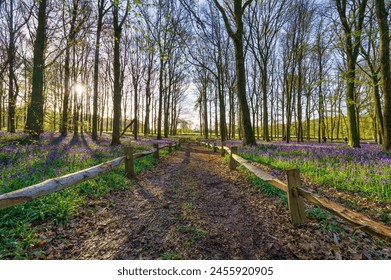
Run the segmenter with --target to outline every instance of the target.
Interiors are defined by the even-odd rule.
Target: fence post
[[[159,144],[155,143],[157,144],[153,144],[153,146],[155,150],[153,156],[157,161],[159,158]]]
[[[237,166],[236,160],[233,158],[233,154],[237,154],[238,150],[238,147],[231,147],[230,160],[229,167],[230,165],[230,170],[235,170]]]
[[[173,152],[172,151],[172,143],[169,143],[169,153]]]
[[[226,141],[221,141],[221,152],[220,150],[221,154],[221,157],[224,157],[225,156],[225,152],[224,147],[226,143],[224,142]]]
[[[134,166],[133,149],[134,148],[130,146],[126,146],[125,149],[125,176],[130,179],[135,177]]]
[[[298,189],[301,185],[299,169],[291,169],[286,171],[287,178],[288,184],[288,202],[291,218],[293,225],[300,225],[305,224],[307,220],[305,215],[303,198],[298,194]]]

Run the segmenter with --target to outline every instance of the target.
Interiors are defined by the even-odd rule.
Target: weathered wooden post
[[[305,215],[303,198],[299,194],[298,189],[301,185],[299,169],[291,169],[286,171],[288,186],[288,202],[291,218],[293,225],[300,225],[305,224],[307,220]]]
[[[230,170],[235,170],[237,166],[237,162],[236,161],[233,157],[233,154],[237,154],[238,150],[238,147],[231,147],[230,160],[229,167],[230,165]]]
[[[135,177],[134,167],[133,148],[134,147],[129,146],[125,146],[125,176],[130,179]]]
[[[169,153],[173,152],[172,151],[172,143],[169,143]]]
[[[225,141],[221,141],[221,151],[220,151],[221,153],[221,157],[224,157],[225,155],[224,145],[225,147]]]
[[[153,144],[154,150],[153,156],[157,161],[159,158],[159,144],[155,143],[157,144]]]

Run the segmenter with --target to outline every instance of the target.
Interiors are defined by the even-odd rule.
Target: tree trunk
[[[95,51],[94,60],[94,74],[93,97],[93,105],[92,128],[92,139],[96,142],[98,139],[98,99],[99,91],[98,93],[99,77],[99,71],[100,49],[100,43],[101,33],[103,25],[104,7],[105,0],[100,0],[98,6],[98,19],[96,35]]]
[[[133,74],[133,79],[134,97],[134,122],[133,129],[134,139],[137,140],[138,138],[138,124],[139,114],[138,109],[139,105],[138,94],[139,87],[138,83],[139,79],[138,74]]]
[[[267,94],[267,84],[268,80],[267,67],[267,60],[263,60],[262,83],[262,89],[263,115],[263,140],[267,141],[268,143],[270,140],[268,124],[269,120],[268,113]]]
[[[9,77],[8,87],[8,132],[15,133],[15,124],[16,102],[16,97],[14,91],[15,72],[14,68],[15,60],[15,41],[14,18],[14,2],[15,1],[11,0],[9,6],[10,6],[9,29],[9,43],[7,51],[8,59],[8,79]]]
[[[253,132],[250,113],[247,101],[246,90],[245,58],[244,54],[243,43],[244,32],[243,15],[246,7],[251,4],[252,0],[247,1],[242,5],[242,0],[235,0],[233,4],[233,13],[236,31],[234,32],[230,24],[230,22],[224,9],[217,0],[214,0],[215,5],[219,10],[223,17],[228,34],[233,41],[235,50],[235,59],[237,80],[237,92],[239,104],[239,109],[241,113],[241,123],[243,130],[243,145],[256,145],[256,140]]]
[[[350,146],[356,148],[360,148],[360,142],[357,124],[356,117],[355,91],[355,62],[348,54],[348,71],[346,75],[347,80],[346,99],[348,124],[349,122],[348,141]]]
[[[384,150],[391,150],[391,83],[390,60],[390,41],[389,34],[388,13],[385,6],[384,0],[376,0],[375,2],[377,18],[378,20],[380,35],[380,61],[382,82],[382,86],[384,97],[384,111],[383,109],[384,116],[383,120],[384,124],[384,128],[383,147]]]
[[[120,25],[118,17],[119,9],[118,5],[113,5],[113,13],[114,35],[114,57],[113,66],[114,76],[113,99],[113,127],[111,145],[114,146],[120,144],[120,130],[121,108],[122,91],[121,80],[121,73],[120,54],[120,50],[121,30],[122,26]]]
[[[243,137],[243,145],[256,145],[256,141],[255,136],[253,132],[248,104],[247,100],[246,91],[246,83],[245,66],[243,44],[243,29],[234,39],[235,53],[235,57],[237,77],[237,91],[240,107],[243,131],[244,132]]]
[[[39,5],[38,18],[38,23],[35,43],[34,44],[34,57],[33,66],[32,89],[31,100],[28,109],[27,119],[25,128],[28,133],[38,136],[43,131],[44,111],[43,79],[45,63],[44,60],[45,44],[46,40],[45,36],[46,22],[46,14],[47,0],[41,0]]]
[[[356,118],[355,89],[356,65],[359,52],[362,31],[366,8],[368,0],[363,0],[357,3],[357,9],[353,11],[347,11],[347,0],[336,0],[337,9],[344,31],[345,40],[344,47],[346,52],[347,64],[346,81],[347,85],[346,94],[347,116],[349,125],[348,134],[348,140],[349,146],[356,148],[360,147],[359,133]]]
[[[150,124],[151,104],[152,98],[151,87],[152,71],[153,63],[153,59],[151,54],[149,54],[149,63],[147,71],[147,76],[145,94],[146,101],[145,102],[146,105],[145,110],[144,129],[144,135],[146,135],[150,133]]]
[[[158,107],[157,126],[157,138],[158,140],[162,139],[161,129],[162,127],[162,120],[163,94],[163,80],[164,66],[164,61],[162,57],[160,57],[160,61],[159,78],[159,92]]]
[[[208,103],[207,96],[207,81],[204,81],[204,83],[202,91],[203,112],[204,126],[204,135],[205,139],[208,139],[209,137],[208,118],[208,114],[207,101]]]

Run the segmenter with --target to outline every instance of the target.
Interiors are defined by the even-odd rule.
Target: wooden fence
[[[34,199],[75,185],[80,183],[100,176],[109,172],[120,165],[125,160],[125,176],[129,178],[135,177],[134,166],[134,159],[144,157],[153,154],[155,159],[159,159],[159,152],[161,149],[168,148],[171,154],[173,148],[177,149],[181,143],[181,138],[175,143],[162,146],[155,144],[152,150],[143,152],[133,153],[133,147],[125,146],[125,156],[117,158],[83,170],[57,178],[50,179],[40,183],[24,188],[11,192],[0,195],[0,209],[8,208],[12,206],[30,201]]]
[[[228,153],[230,157],[230,161],[229,165],[231,170],[235,169],[238,163],[245,167],[257,177],[275,187],[287,193],[288,199],[288,204],[291,218],[293,225],[298,225],[305,224],[307,220],[304,209],[304,199],[310,203],[318,206],[331,212],[337,216],[342,218],[354,227],[367,233],[378,237],[391,243],[391,227],[387,226],[364,215],[353,211],[341,205],[330,200],[315,194],[301,187],[301,183],[299,171],[298,169],[291,169],[286,171],[287,184],[260,169],[254,165],[251,161],[244,159],[237,154],[238,147],[226,147],[224,142],[222,142],[221,146],[217,146],[215,141],[210,141],[206,142],[200,141],[196,141],[200,144],[205,145],[215,151],[220,150],[222,156]]]

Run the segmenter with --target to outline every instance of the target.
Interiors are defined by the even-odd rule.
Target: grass
[[[188,245],[194,244],[195,243],[199,240],[203,238],[207,235],[207,232],[203,229],[195,225],[189,225],[185,226],[177,226],[177,230],[187,235],[188,239],[189,240],[185,243]]]
[[[53,135],[45,135],[38,141],[32,141],[22,134],[15,135],[0,135],[0,194],[23,188],[43,181],[49,178],[57,177],[87,168],[123,155],[123,146],[110,147],[106,141],[96,145],[87,135],[84,139],[72,142],[68,139],[58,138]],[[124,166],[122,165],[109,173],[66,189],[23,204],[0,210],[0,259],[29,259],[43,252],[30,250],[40,241],[38,237],[37,225],[45,223],[54,226],[66,224],[73,216],[77,215],[78,209],[86,205],[90,199],[108,197],[111,192],[133,188],[132,182],[124,177]],[[157,161],[151,156],[135,159],[135,169],[136,175],[144,170],[152,167]],[[136,150],[147,150],[149,146],[137,145]],[[166,155],[169,151],[165,149],[160,151],[160,156]]]
[[[181,255],[178,253],[174,251],[170,251],[172,250],[165,252],[162,257],[163,260],[181,260],[183,259]]]
[[[275,142],[272,144],[262,144],[258,147],[241,148],[239,152],[244,158],[266,164],[280,170],[284,170],[290,168],[300,168],[300,172],[317,184],[330,186],[340,190],[363,195],[380,202],[389,203],[391,200],[391,157],[389,153],[383,152],[379,146],[371,144],[362,144],[362,149],[356,149],[350,148],[341,143],[325,143],[321,144],[315,143],[300,143],[288,144],[281,142]]]

